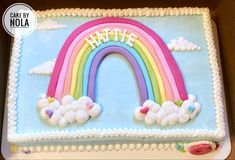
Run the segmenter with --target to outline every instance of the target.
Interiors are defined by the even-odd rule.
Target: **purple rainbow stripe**
[[[147,89],[144,77],[139,65],[135,58],[126,50],[120,47],[110,46],[112,47],[108,47],[101,50],[96,54],[93,60],[90,68],[88,84],[88,96],[94,100],[95,102],[95,80],[97,71],[100,64],[105,57],[110,54],[117,53],[118,53],[126,58],[132,66],[133,69],[136,77],[139,88],[139,91],[141,100],[141,104],[143,104],[148,98]]]

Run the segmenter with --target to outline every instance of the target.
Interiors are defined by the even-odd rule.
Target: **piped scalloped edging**
[[[42,118],[48,120],[48,122],[52,125],[59,125],[60,127],[64,127],[68,125],[69,124],[77,122],[78,123],[84,123],[89,120],[90,116],[94,118],[100,115],[102,109],[100,105],[96,103],[93,102],[91,98],[85,96],[81,97],[77,100],[75,100],[72,96],[68,95],[64,96],[61,100],[61,102],[54,98],[48,97],[44,94],[40,97],[40,98],[37,105],[40,110],[40,114]]]
[[[17,92],[17,88],[18,84],[17,83],[19,75],[20,60],[21,52],[21,45],[23,42],[24,41],[20,38],[14,38],[13,44],[12,47],[12,53],[10,63],[9,73],[8,82],[8,93],[7,102],[8,120],[8,135],[7,133],[8,138],[12,136],[16,133],[17,127],[17,116],[16,101],[18,96]]]
[[[165,101],[161,106],[155,102],[151,100],[149,100],[145,101],[142,107],[140,107],[136,108],[135,113],[135,118],[138,120],[143,121],[148,125],[158,124],[163,126],[170,125],[174,125],[178,123],[185,123],[195,118],[200,111],[201,110],[201,106],[197,101],[195,96],[193,95],[188,95],[188,100],[182,101],[177,101],[174,103],[170,101]]]
[[[134,143],[112,144],[108,144],[80,145],[55,145],[33,146],[23,146],[11,145],[9,149],[13,152],[21,152],[26,154],[46,152],[95,152],[126,151],[170,151],[189,152],[190,154],[199,155],[206,154],[214,150],[218,149],[219,145],[218,143],[210,141],[202,140],[204,141],[198,141],[187,143]]]
[[[198,15],[202,14],[205,10],[205,8],[190,8],[186,7],[178,8],[149,8],[145,7],[147,8],[138,8],[118,9],[98,9],[100,8],[95,9],[93,8],[89,9],[75,8],[53,9],[42,11],[36,11],[36,13],[38,18],[55,17],[62,17],[69,16],[74,17],[72,16],[92,17],[123,17],[144,16],[148,16],[146,17],[153,16],[169,16],[190,15]]]
[[[11,135],[8,137],[8,141],[13,143],[22,142],[42,141],[53,140],[73,140],[80,139],[99,138],[100,140],[104,139],[117,137],[124,138],[143,138],[147,139],[156,138],[162,139],[160,138],[177,138],[175,139],[182,138],[193,138],[198,137],[208,139],[216,140],[216,134],[217,133],[212,130],[207,130],[199,129],[201,130],[189,129],[179,129],[171,130],[149,129],[138,129],[120,128],[116,128],[100,129],[95,128],[91,129],[83,129],[71,132],[70,130],[63,130],[57,131],[49,130],[46,132],[33,132]]]
[[[119,151],[146,151],[150,150],[155,151],[165,151],[169,150],[176,151],[176,143],[158,143],[160,144],[152,143],[133,143],[127,144],[129,143],[125,143],[123,144],[111,144],[91,145],[56,145],[36,146],[18,146],[14,145],[10,146],[10,150],[13,152],[22,152],[26,154],[34,153],[39,152],[100,152]]]
[[[206,138],[212,139],[221,140],[225,135],[224,109],[222,95],[222,86],[220,76],[220,72],[216,56],[216,51],[214,43],[209,12],[209,9],[205,8],[158,8],[128,9],[124,10],[118,9],[107,10],[101,9],[78,9],[55,9],[43,11],[36,11],[38,18],[54,17],[65,16],[84,16],[88,17],[105,16],[165,16],[169,15],[173,16],[186,15],[203,15],[203,22],[205,30],[205,35],[207,44],[210,63],[212,72],[213,90],[215,106],[216,120],[216,130],[198,129],[194,130],[190,129],[185,129],[167,130],[163,131],[159,130],[150,130],[146,129],[140,130],[134,129],[114,129],[112,132],[111,129],[104,130],[98,129],[87,130],[83,130],[80,132],[70,132],[67,130],[62,130],[58,132],[49,131],[47,132],[25,133],[16,133],[17,127],[17,112],[16,108],[17,90],[18,72],[20,64],[21,48],[22,39],[15,39],[13,45],[9,74],[8,95],[7,105],[8,107],[8,141],[13,142],[26,142],[38,140],[50,140],[70,138],[71,139],[75,139],[78,137],[106,137],[119,136],[140,137],[169,138],[179,138],[198,137],[208,139]],[[96,135],[99,131],[100,136]]]
[[[214,103],[215,105],[216,121],[216,126],[217,128],[216,133],[216,137],[221,140],[225,135],[225,131],[224,112],[224,106],[222,88],[222,83],[220,75],[220,70],[217,57],[215,45],[214,41],[212,28],[210,14],[209,9],[205,9],[205,10],[202,15],[203,15],[203,21],[205,33],[205,37],[208,49],[208,51],[209,61],[212,73],[213,94]]]

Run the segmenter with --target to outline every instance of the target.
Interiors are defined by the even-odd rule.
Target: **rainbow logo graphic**
[[[95,102],[95,82],[97,70],[103,59],[108,55],[116,52],[126,58],[133,68],[137,81],[139,89],[141,102],[142,104],[147,100],[153,100],[159,104],[161,104],[166,101],[188,100],[188,95],[186,91],[182,75],[178,66],[166,45],[160,37],[156,33],[146,26],[139,22],[131,19],[110,17],[108,18],[99,18],[88,22],[76,28],[69,36],[63,45],[58,55],[50,81],[47,93],[47,96],[55,98],[59,100],[66,95],[70,95],[77,99],[83,96],[88,96]]]

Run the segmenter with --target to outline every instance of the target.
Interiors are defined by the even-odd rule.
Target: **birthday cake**
[[[218,148],[218,144],[225,136],[221,81],[212,30],[209,10],[205,8],[144,8],[142,9],[113,9],[109,10],[99,9],[62,9],[42,11],[37,11],[38,22],[36,30],[29,36],[22,38],[15,38],[13,44],[9,75],[8,94],[8,140],[11,144],[12,151],[20,151],[27,154],[35,152],[52,151],[112,150],[149,148],[154,149],[162,148],[183,151],[188,151],[193,154],[204,154]]]

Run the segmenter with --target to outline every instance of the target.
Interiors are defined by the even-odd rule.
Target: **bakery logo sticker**
[[[2,17],[2,20],[3,26],[7,33],[14,37],[24,37],[29,35],[36,29],[37,25],[37,18],[36,14],[32,8],[26,4],[22,3],[16,3],[14,4],[13,4],[6,9]]]

